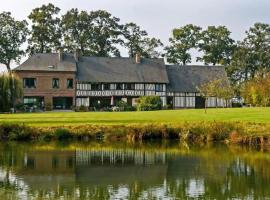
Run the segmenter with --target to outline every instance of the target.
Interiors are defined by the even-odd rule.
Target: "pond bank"
[[[61,127],[57,126],[53,127],[35,127],[17,124],[8,124],[6,123],[0,124],[0,141],[36,141],[65,140],[69,139],[82,141],[95,140],[114,141],[119,140],[135,142],[136,141],[144,141],[156,139],[181,140],[193,143],[223,142],[228,143],[241,144],[253,146],[270,146],[270,124],[231,122],[194,122],[190,123],[168,124],[143,124],[121,125],[104,125],[92,124],[68,126]]]

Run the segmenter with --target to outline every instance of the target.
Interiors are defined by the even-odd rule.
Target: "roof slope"
[[[168,83],[168,78],[165,65],[163,59],[150,59],[142,58],[139,64],[135,63],[135,59],[131,58],[116,58],[94,57],[80,57],[78,64],[77,80],[81,81],[94,82],[100,82],[107,83],[105,82],[115,83],[119,82],[142,83]]]
[[[170,82],[168,85],[167,90],[173,92],[198,92],[197,86],[198,87],[204,83],[208,82],[215,79],[222,78],[226,78],[226,73],[224,67],[220,66],[181,66],[174,65],[170,66],[167,66],[167,71]]]
[[[58,53],[41,53],[33,55],[29,58],[23,63],[21,65],[14,69],[14,71],[50,71],[55,72],[60,71],[64,72],[68,71],[71,72],[75,72],[76,70],[76,63],[74,58],[72,54],[69,54],[63,53],[62,61],[60,62]],[[53,68],[49,67],[47,66],[53,66]]]

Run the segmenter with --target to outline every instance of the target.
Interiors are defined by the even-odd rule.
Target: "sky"
[[[121,23],[134,22],[139,25],[148,32],[150,36],[160,38],[165,45],[168,44],[168,39],[171,35],[171,30],[174,28],[183,26],[190,23],[201,26],[201,27],[205,28],[210,25],[226,25],[232,33],[232,38],[236,40],[240,40],[244,37],[245,31],[249,29],[254,23],[259,22],[270,23],[270,0],[0,0],[0,12],[6,11],[10,11],[16,19],[26,19],[33,8],[39,7],[43,4],[53,3],[61,9],[61,15],[71,8],[77,8],[80,10],[86,10],[88,11],[101,9],[109,11],[113,15],[121,19]],[[124,53],[122,56],[126,56]]]

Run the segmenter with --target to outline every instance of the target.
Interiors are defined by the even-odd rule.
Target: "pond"
[[[88,143],[0,143],[0,199],[103,199],[231,199],[270,199],[270,154],[267,149],[250,149],[237,146],[211,145],[200,147],[177,142],[173,143],[163,142],[141,143],[133,144],[116,142],[112,143],[92,142]]]

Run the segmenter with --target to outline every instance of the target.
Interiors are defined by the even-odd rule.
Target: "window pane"
[[[67,87],[68,89],[72,89],[73,87],[73,79],[67,79]]]
[[[52,87],[55,88],[59,88],[59,79],[58,78],[54,78],[52,81]]]
[[[24,88],[36,88],[36,79],[34,78],[24,78],[23,80],[23,84]]]

